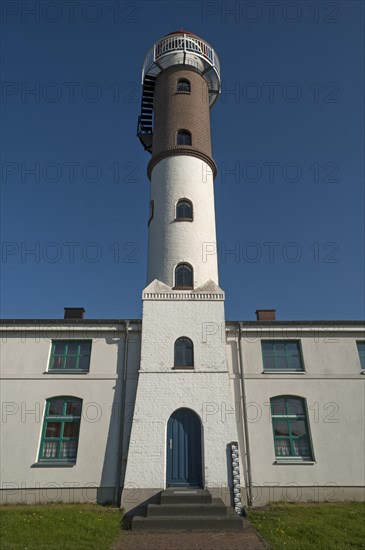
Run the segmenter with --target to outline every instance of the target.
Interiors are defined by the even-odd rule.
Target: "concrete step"
[[[212,495],[209,491],[199,488],[174,488],[162,491],[160,497],[160,505],[157,500],[149,503],[143,511],[131,517],[131,526],[134,531],[217,531],[226,530],[238,532],[244,528],[244,521],[234,511],[231,507],[226,507],[221,499],[217,498],[212,499]]]
[[[212,503],[196,503],[160,504],[149,504],[147,507],[147,517],[164,517],[178,516],[176,517],[199,516],[203,517],[210,516],[222,516],[223,518],[227,516],[227,508],[220,499],[213,499]]]
[[[189,489],[181,488],[170,488],[165,490],[161,494],[161,504],[206,504],[212,502],[212,497],[208,490],[197,488],[198,489],[188,488]]]
[[[235,532],[243,530],[244,524],[243,520],[236,515],[232,516],[229,515],[225,517],[220,515],[214,516],[195,516],[183,517],[173,516],[145,517],[135,516],[132,521],[132,529],[135,531],[177,531],[181,530],[198,531],[217,531],[228,530],[231,532]]]

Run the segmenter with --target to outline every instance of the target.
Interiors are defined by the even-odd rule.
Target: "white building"
[[[63,320],[2,320],[2,381],[1,490],[3,502],[82,501],[116,502],[128,511],[167,487],[205,487],[229,504],[238,502],[239,486],[243,504],[263,505],[271,500],[362,500],[364,496],[364,422],[365,324],[353,321],[276,321],[274,310],[257,310],[257,321],[225,322],[224,297],[218,278],[213,182],[216,169],[211,150],[209,110],[220,91],[219,62],[216,53],[204,40],[180,30],[159,40],[148,53],[143,68],[143,93],[139,132],[140,141],[152,155],[148,167],[151,189],[147,286],[143,292],[143,320],[85,320],[82,308],[66,308]],[[239,468],[232,467],[232,445],[239,448]]]

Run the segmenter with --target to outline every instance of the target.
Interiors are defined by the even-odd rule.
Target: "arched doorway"
[[[201,424],[198,415],[190,409],[186,408],[180,408],[170,416],[167,427],[167,487],[172,486],[197,486],[202,487],[202,457]]]

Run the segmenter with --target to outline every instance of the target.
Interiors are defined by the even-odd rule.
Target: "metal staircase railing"
[[[145,149],[151,152],[152,150],[153,118],[153,102],[156,78],[156,77],[150,75],[146,75],[143,84],[141,106],[141,113],[138,119],[137,135]]]

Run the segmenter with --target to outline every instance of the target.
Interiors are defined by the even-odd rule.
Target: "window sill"
[[[53,461],[49,460],[51,461],[43,461],[37,462],[31,465],[31,468],[47,468],[58,467],[56,468],[63,467],[68,468],[72,467],[76,465],[76,462],[72,462],[56,461],[57,460]]]
[[[189,222],[193,222],[193,218],[175,218],[175,222],[184,222],[188,221]]]
[[[43,374],[80,374],[84,375],[89,373],[89,370],[68,369],[61,369],[57,370],[56,369],[52,370],[44,371]]]
[[[171,368],[174,370],[194,370],[194,366],[175,366]]]
[[[190,95],[191,93],[190,91],[186,91],[180,90],[181,91],[176,91],[175,94],[181,94]]]
[[[285,370],[264,370],[263,369],[262,374],[286,374],[305,375],[306,373],[306,371]]]
[[[312,460],[292,459],[288,458],[286,459],[276,459],[273,464],[274,465],[312,465],[316,464],[316,461]]]

